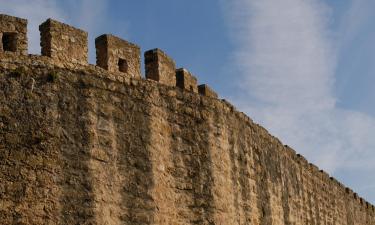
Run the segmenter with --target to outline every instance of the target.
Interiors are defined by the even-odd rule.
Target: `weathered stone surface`
[[[334,224],[347,225],[375,223],[374,208],[316,167],[307,163],[292,150],[281,143],[226,102],[139,79],[122,81],[90,66],[78,70],[60,68],[42,57],[36,57],[29,60],[0,61],[0,181],[0,224],[7,224],[180,224]],[[16,76],[12,72],[22,66],[24,71]],[[51,73],[59,74],[55,80],[48,79]]]
[[[8,54],[0,54],[0,224],[38,225],[43,224],[99,224],[116,225],[121,224],[138,225],[142,224],[163,225],[333,225],[375,225],[375,207],[364,200],[351,190],[310,163],[303,157],[271,135],[264,129],[224,100],[218,100],[216,94],[206,86],[201,86],[200,93],[188,92],[174,86],[164,85],[146,79],[132,78],[91,65],[61,62],[61,58],[43,56]],[[172,65],[159,71],[168,70],[169,78]]]
[[[174,60],[161,50],[159,49],[148,50],[144,55],[145,59],[145,66],[146,78],[149,79],[154,80],[166,85],[172,86],[176,86],[176,71],[175,73],[176,68]]]
[[[49,19],[39,26],[39,28],[41,35],[41,51],[42,55],[47,56],[53,58],[55,62],[61,63],[62,65],[70,63],[77,64],[81,64],[85,65],[88,64],[88,35],[85,31],[75,28],[71,26],[51,19]]]
[[[176,70],[176,86],[181,88],[187,90],[197,93],[198,93],[198,90],[197,81],[196,77],[192,75],[189,71],[183,68],[181,68]]]
[[[27,20],[23,19],[2,14],[0,14],[0,41],[1,39],[0,48],[0,54],[7,54],[24,55],[28,55],[28,50],[27,27]]]
[[[218,98],[218,96],[216,92],[207,85],[205,84],[203,84],[198,86],[198,91],[201,95],[213,98]]]
[[[95,39],[97,60],[97,65],[111,72],[120,72],[130,77],[141,78],[140,64],[140,48],[136,45],[121,39],[113,35],[105,34]]]

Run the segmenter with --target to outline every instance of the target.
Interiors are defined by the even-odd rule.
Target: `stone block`
[[[201,95],[213,98],[218,98],[218,97],[217,93],[212,90],[208,85],[204,84],[200,85],[198,87],[199,94],[201,94]]]
[[[0,48],[0,52],[10,53],[18,55],[27,55],[28,53],[27,25],[27,20],[7,15],[0,14],[0,37],[1,41]]]
[[[146,78],[149,79],[157,81],[163,84],[171,86],[175,86],[176,84],[176,68],[174,60],[161,50],[159,49],[155,49],[145,52],[145,62]]]
[[[176,86],[183,89],[188,90],[195,93],[199,93],[198,92],[197,80],[196,77],[192,75],[189,71],[183,68],[181,68],[176,70]]]
[[[53,58],[55,62],[64,64],[65,63],[71,63],[84,65],[88,65],[88,34],[84,31],[63,23],[50,19],[41,24],[39,28],[41,35],[41,52],[43,56],[47,56]]]
[[[120,72],[125,74],[130,77],[141,78],[140,63],[140,48],[136,45],[109,34],[104,34],[95,39],[96,53],[96,60],[98,66],[111,72]]]

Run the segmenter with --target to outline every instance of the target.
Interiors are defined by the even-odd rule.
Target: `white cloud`
[[[268,129],[285,143],[291,146],[304,155],[311,161],[332,174],[340,174],[340,171],[349,170],[371,178],[375,167],[375,137],[372,133],[375,129],[375,119],[361,112],[351,111],[338,108],[336,104],[338,100],[334,92],[336,59],[338,50],[332,34],[328,28],[331,17],[330,8],[318,0],[237,0],[233,1],[223,0],[222,4],[226,14],[231,36],[236,46],[234,53],[234,65],[240,68],[241,77],[237,78],[238,85],[242,88],[242,98],[234,100],[239,108]],[[362,181],[363,186],[373,187],[375,182],[368,179]],[[361,194],[368,196],[375,190],[369,188]],[[340,175],[345,183],[351,184],[351,179]],[[361,184],[356,184],[358,192]]]

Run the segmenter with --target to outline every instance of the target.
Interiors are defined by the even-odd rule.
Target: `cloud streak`
[[[371,132],[375,131],[375,119],[363,113],[339,108],[336,103],[339,99],[335,95],[335,71],[338,49],[332,34],[328,26],[331,18],[329,7],[319,0],[263,0],[259,1],[249,0],[223,1],[222,4],[225,9],[230,33],[236,47],[233,53],[234,65],[239,68],[241,76],[237,78],[238,85],[242,90],[242,96],[233,100],[238,107],[263,125],[284,142],[293,147],[317,165],[340,178],[345,183],[360,191],[360,184],[352,184],[353,180],[349,176],[345,176],[344,171],[361,174],[362,177],[372,177],[372,172],[375,168],[375,141]],[[369,193],[375,192],[373,188],[368,188],[361,193],[370,200],[375,201],[375,196]],[[367,187],[373,187],[375,183],[369,183],[369,179],[363,179]]]

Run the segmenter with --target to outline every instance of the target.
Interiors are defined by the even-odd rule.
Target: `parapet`
[[[140,48],[136,45],[109,34],[105,34],[100,36],[95,39],[96,53],[96,58],[97,66],[101,67],[111,72],[120,72],[125,74],[130,77],[141,78],[140,65]]]
[[[41,35],[41,51],[42,55],[47,56],[53,58],[56,62],[64,64],[67,63],[71,63],[84,65],[88,65],[88,34],[84,31],[54,20],[50,19],[41,24],[39,28]]]
[[[308,169],[311,173],[318,174],[320,171],[318,167],[312,163],[309,163],[308,165]]]
[[[192,91],[190,92],[198,93],[197,81],[196,77],[192,75],[189,71],[183,68],[181,68],[176,70],[176,86],[182,89]]]
[[[199,94],[201,94],[201,95],[213,98],[217,98],[218,97],[217,93],[212,90],[214,89],[211,89],[208,85],[204,84],[200,85],[198,87]]]
[[[175,73],[176,68],[174,60],[171,58],[165,53],[159,49],[148,50],[144,55],[145,57],[145,68],[146,78],[149,79],[157,81],[163,84],[171,86],[175,86],[176,84],[176,71]]]
[[[329,174],[325,171],[323,170],[318,171],[320,172],[321,176],[321,178],[327,180],[327,182],[330,178]]]
[[[88,64],[88,33],[82,30],[52,19],[48,19],[39,26],[41,38],[40,40],[42,60],[63,68],[79,68],[76,66],[92,66]],[[131,78],[141,79],[141,66],[140,48],[136,45],[113,35],[109,34],[103,34],[95,39],[97,59],[97,66],[102,68],[114,74],[118,79],[122,80],[124,76]],[[214,98],[219,97],[210,87],[205,84],[198,86],[196,77],[187,70],[183,68],[176,70],[176,65],[173,59],[160,49],[155,49],[145,52],[145,74],[147,78],[172,87],[178,87],[195,93]],[[38,56],[28,55],[27,24],[27,20],[6,15],[0,14],[0,56],[29,56],[29,60]]]
[[[0,48],[0,52],[10,53],[17,55],[27,55],[28,53],[27,25],[27,20],[2,14],[0,14],[0,37],[1,41]]]

